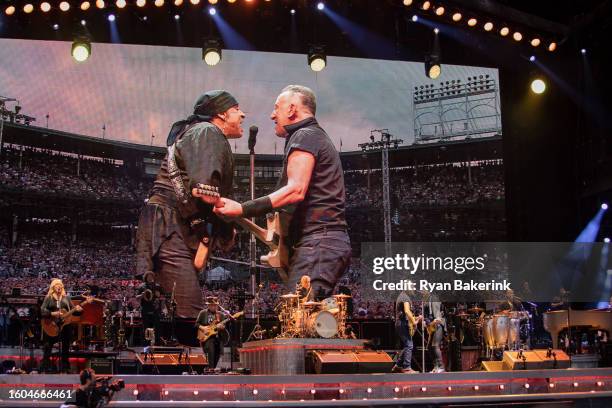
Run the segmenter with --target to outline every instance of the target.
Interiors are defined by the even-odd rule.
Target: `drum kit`
[[[347,301],[352,296],[341,294],[327,298],[320,302],[310,301],[302,302],[297,294],[287,294],[281,296],[279,319],[281,324],[281,332],[279,337],[286,338],[347,338],[346,331],[346,321],[348,316],[347,309]]]

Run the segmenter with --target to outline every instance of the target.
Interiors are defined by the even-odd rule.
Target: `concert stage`
[[[125,380],[125,388],[115,395],[113,406],[187,406],[200,405],[213,406],[249,406],[276,405],[281,406],[378,405],[397,406],[401,405],[430,406],[493,403],[497,406],[531,401],[560,403],[564,406],[574,406],[609,407],[612,403],[612,368],[595,369],[576,369],[490,372],[464,372],[433,374],[381,374],[264,376],[234,375],[182,375],[175,376],[115,375]],[[0,379],[0,406],[32,406],[35,391],[64,391],[64,396],[69,391],[76,390],[78,375],[2,375]],[[63,399],[52,397],[47,398],[38,397],[36,406],[55,406]]]

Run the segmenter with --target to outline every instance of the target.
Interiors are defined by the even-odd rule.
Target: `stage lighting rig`
[[[310,67],[314,72],[319,72],[323,70],[327,65],[327,61],[325,52],[324,47],[320,46],[311,46],[309,51],[307,60]]]
[[[213,39],[206,39],[202,51],[202,58],[208,66],[214,66],[218,64],[222,59],[222,49],[220,40],[212,38]]]
[[[80,29],[74,38],[71,49],[71,54],[74,60],[78,62],[84,62],[90,57],[92,49],[91,46],[91,37],[87,30],[85,26],[81,26]]]
[[[431,51],[425,58],[425,73],[428,78],[432,79],[436,79],[440,76],[441,72],[441,60],[439,40],[438,33],[434,33],[434,41],[433,46]]]
[[[538,78],[532,81],[530,86],[533,93],[538,94],[538,95],[544,93],[546,89],[546,84],[542,79]]]

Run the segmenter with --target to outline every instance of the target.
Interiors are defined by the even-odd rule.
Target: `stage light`
[[[81,26],[86,26],[86,20],[81,20],[80,22]]]
[[[445,8],[441,6],[435,9],[435,14],[439,16],[442,16],[445,12]]]
[[[438,58],[434,58],[433,59],[431,55],[427,57],[426,56],[425,67],[425,71],[428,78],[432,79],[436,79],[440,76],[441,72],[441,66],[438,60]]]
[[[448,386],[447,389],[447,391],[450,391],[448,392],[452,391],[452,387],[450,386]]]
[[[403,4],[406,6],[408,6],[412,5],[413,1],[414,0],[403,0]]]
[[[533,47],[537,47],[541,44],[541,40],[539,38],[536,38],[532,39],[530,43]]]
[[[114,14],[109,14],[107,18],[108,21],[110,22],[114,22],[116,18]]]
[[[530,62],[535,62],[536,58],[535,55],[531,55],[529,59]]]
[[[510,31],[511,30],[507,27],[505,26],[501,28],[499,34],[504,37],[508,35]]]
[[[368,387],[366,391],[368,392],[366,393],[372,393],[372,388]]]
[[[218,0],[208,0],[209,3],[213,5],[216,4],[217,4]]]
[[[105,7],[105,1],[103,0],[96,0],[96,7],[100,9],[106,8]]]
[[[199,393],[199,391],[198,390],[194,390],[193,393],[196,397]]]
[[[395,393],[397,393],[401,390],[400,389],[399,387],[395,387],[394,390]]]
[[[220,41],[216,39],[207,39],[204,44],[202,58],[208,66],[214,66],[218,64],[222,59],[222,51]]]
[[[323,2],[319,2],[317,5],[317,9],[321,11],[322,10],[324,10],[325,6]]]
[[[155,0],[154,4],[155,4],[156,7],[162,7],[164,4],[164,0]]]
[[[117,0],[116,3],[117,8],[122,9],[126,7],[126,1],[124,0]]]
[[[90,2],[89,1],[85,1],[81,3],[80,8],[83,11],[87,11],[91,6]]]
[[[168,396],[169,395],[169,391],[167,390],[165,390],[164,393],[165,396]]]
[[[311,389],[310,392],[312,395],[316,394],[316,390],[315,389]]]
[[[228,390],[224,390],[223,393],[225,396],[229,395],[229,391]]]
[[[71,54],[75,61],[80,62],[84,62],[90,57],[91,53],[91,43],[86,39],[82,38],[80,39],[75,39],[72,44]]]
[[[608,209],[608,204],[606,203],[602,203],[601,205],[601,209],[605,211],[606,210]]]
[[[42,2],[40,6],[41,11],[46,13],[46,12],[50,11],[51,7],[51,5],[47,2]]]
[[[237,1],[235,0],[228,0],[228,3],[234,3]]]
[[[585,55],[587,51],[586,50],[585,48],[582,48],[580,51],[582,55]]]
[[[477,385],[476,385],[472,388],[476,391],[480,390],[479,389],[479,386]]]
[[[308,64],[313,72],[319,72],[323,70],[326,66],[327,59],[323,48],[319,46],[314,46],[310,48],[309,53],[307,57]]]
[[[258,394],[258,390],[257,389],[253,389],[252,393],[254,394],[252,395],[257,395]]]
[[[504,390],[505,389],[505,385],[504,384],[500,384],[499,387],[500,390]]]
[[[602,387],[603,386],[603,382],[601,381],[597,381],[596,385],[599,387]],[[609,243],[609,238],[608,241]]]
[[[191,4],[196,5],[198,5],[200,2],[200,0],[190,0]]]
[[[610,243],[611,241],[609,237],[605,237],[603,241],[605,243]]]
[[[521,33],[517,31],[513,35],[513,39],[518,42],[522,40],[522,38],[523,38]]]
[[[183,0],[175,0],[174,3],[174,5],[178,7],[182,5],[183,4]]]
[[[295,15],[296,11],[295,9],[291,9],[290,12],[292,15]]]
[[[431,3],[430,1],[427,1],[423,2],[423,3],[421,7],[424,10],[429,10],[431,7]]]
[[[180,16],[177,14],[175,14],[174,17],[175,21],[179,21],[180,20]]]
[[[477,22],[477,19],[475,18],[470,18],[467,23],[470,27],[476,26]]]
[[[418,21],[418,17],[417,15],[413,15],[411,19],[413,22],[417,22]]]
[[[209,14],[212,16],[216,15],[216,10],[215,8],[211,6],[209,9]]]
[[[12,6],[8,6],[5,10],[5,14],[9,16],[13,15],[15,12],[15,7],[11,5]]]
[[[65,12],[69,10],[70,8],[70,4],[68,2],[64,1],[60,3],[59,7],[61,11]]]
[[[556,42],[551,42],[548,47],[548,50],[551,52],[555,51],[557,47],[557,46]]]
[[[55,31],[59,30],[59,25],[57,24],[53,24],[53,26],[52,26]]]
[[[26,14],[28,14],[32,12],[34,8],[32,4],[29,3],[24,5],[23,10]]]
[[[421,392],[426,392],[427,391],[427,387],[423,386],[422,388],[421,386]]]
[[[340,390],[339,388],[339,393],[342,394],[346,393],[345,392],[345,390],[341,388]]]
[[[139,392],[136,388],[133,392],[133,395],[136,396],[140,393]]]
[[[439,29],[437,28],[438,27],[434,28],[434,33],[437,34],[439,33]]]
[[[574,389],[575,387],[576,389],[579,385],[579,383],[575,382],[573,384]]]
[[[549,386],[550,389],[555,388],[555,384],[554,383],[550,383]]]
[[[462,14],[458,12],[455,12],[452,16],[452,20],[456,22],[460,21],[462,18]]]
[[[144,21],[147,21],[148,19],[148,18],[146,15],[142,17],[143,22]]]
[[[484,24],[484,30],[488,32],[493,30],[494,26],[492,22],[488,22]]]
[[[541,79],[536,79],[531,82],[531,90],[536,94],[542,94],[546,89],[546,83]]]
[[[525,383],[524,386],[525,389],[529,389],[530,388],[530,384],[529,383]]]
[[[136,5],[141,8],[145,6],[146,4],[146,0],[136,0]]]

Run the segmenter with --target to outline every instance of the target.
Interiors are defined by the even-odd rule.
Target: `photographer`
[[[120,390],[125,387],[123,380],[115,380],[111,382],[111,377],[104,377],[96,378],[95,370],[88,368],[80,372],[80,385],[75,394],[76,404],[79,408],[97,408],[106,406],[111,400],[115,392]]]

